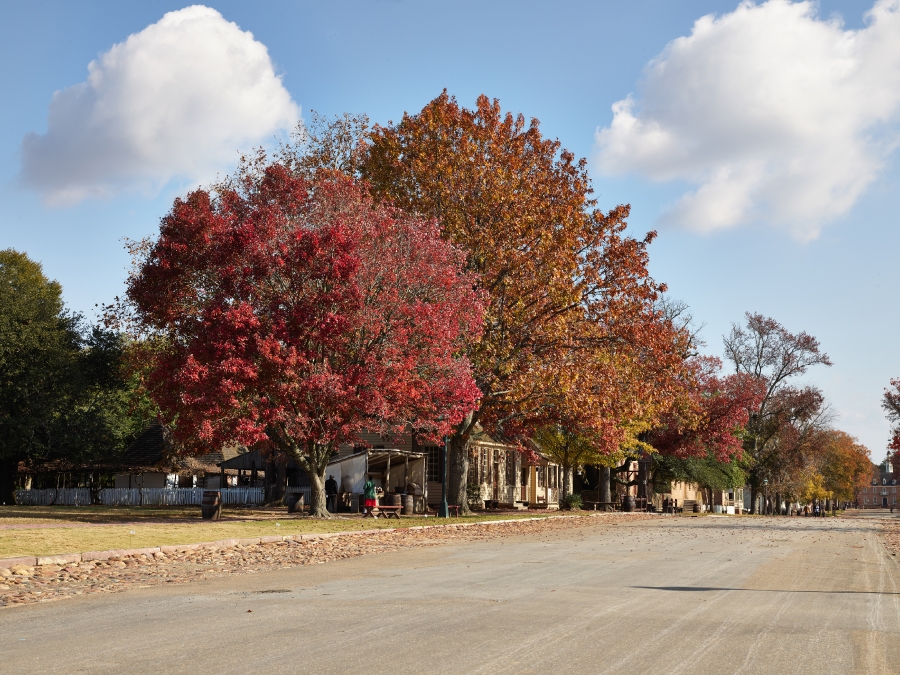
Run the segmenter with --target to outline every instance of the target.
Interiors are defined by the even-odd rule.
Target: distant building
[[[892,461],[886,460],[883,464],[873,467],[873,474],[869,485],[858,492],[856,500],[857,506],[862,509],[870,508],[893,508],[898,507],[898,493],[897,476],[894,472]]]

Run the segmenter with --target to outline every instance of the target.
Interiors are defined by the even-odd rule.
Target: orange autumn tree
[[[639,382],[642,367],[665,373],[680,366],[672,326],[653,306],[664,287],[649,277],[647,247],[656,233],[639,240],[625,236],[629,206],[619,206],[604,214],[596,206],[585,162],[541,135],[538,121],[502,112],[499,103],[481,95],[474,110],[465,109],[444,92],[416,115],[405,114],[400,123],[374,127],[356,168],[377,197],[420,217],[437,218],[445,237],[466,253],[468,271],[475,273],[488,298],[482,337],[469,341],[468,354],[481,395],[480,404],[457,426],[451,440],[450,501],[464,506],[470,435],[476,426],[519,440],[543,424],[553,423],[557,412],[577,402],[578,416],[616,447],[623,436],[619,422],[624,413],[643,414],[636,397],[616,390]],[[597,370],[604,370],[609,387],[586,385]],[[616,378],[616,364],[627,365],[629,377]],[[633,408],[624,412],[623,401]]]
[[[827,434],[824,457],[819,470],[824,479],[823,484],[835,500],[849,502],[854,500],[858,491],[867,486],[871,478],[872,464],[869,450],[855,438],[840,430],[829,430]]]

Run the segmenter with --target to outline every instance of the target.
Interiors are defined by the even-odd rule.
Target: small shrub
[[[583,505],[582,495],[572,493],[563,498],[561,506],[566,510],[580,510]]]
[[[484,507],[483,499],[481,495],[481,486],[478,484],[473,484],[471,483],[466,485],[466,494],[469,507],[475,509],[480,509]]]

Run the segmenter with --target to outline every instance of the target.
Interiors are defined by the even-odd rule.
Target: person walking
[[[332,475],[329,475],[325,483],[326,503],[326,508],[329,512],[336,513],[336,499],[338,491],[338,486],[336,481]]]
[[[363,489],[364,495],[364,509],[363,516],[372,515],[373,508],[377,506],[376,495],[376,486],[372,479],[372,475],[369,475]]]

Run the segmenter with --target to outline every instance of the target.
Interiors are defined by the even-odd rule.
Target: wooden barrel
[[[204,491],[202,497],[201,508],[202,518],[209,520],[216,520],[220,519],[222,506],[221,493],[218,491]]]
[[[385,505],[392,506],[402,506],[402,499],[403,495],[395,493],[390,493],[384,496],[386,500]]]
[[[414,511],[414,495],[410,494],[405,494],[407,495],[402,495],[402,515],[413,515]]]

